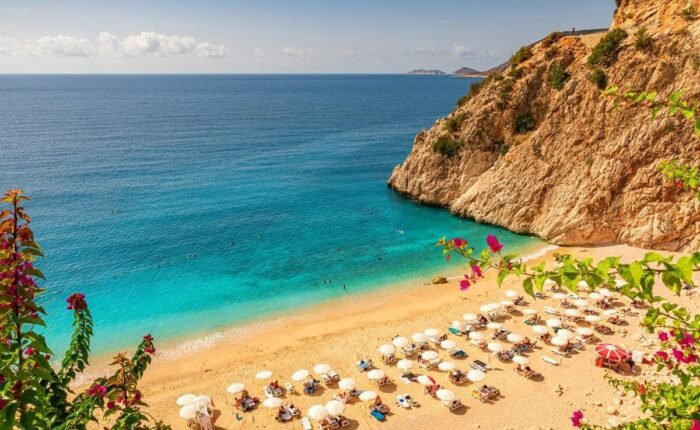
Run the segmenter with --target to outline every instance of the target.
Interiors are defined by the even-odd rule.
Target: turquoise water
[[[438,237],[459,235],[480,242],[492,231],[511,247],[532,244],[535,240],[454,217],[444,210],[420,206],[390,191],[385,184],[390,172],[409,152],[414,134],[450,111],[456,99],[465,93],[472,80],[425,76],[359,75],[213,76],[0,76],[0,187],[21,187],[35,199],[29,205],[37,235],[48,257],[38,264],[47,274],[45,306],[48,312],[50,345],[59,350],[67,343],[71,319],[64,299],[75,290],[86,294],[96,322],[95,351],[102,352],[134,345],[145,332],[159,339],[173,339],[288,310],[323,300],[430,274],[445,268],[444,261],[433,245]]]

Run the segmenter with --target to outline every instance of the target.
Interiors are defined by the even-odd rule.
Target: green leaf
[[[523,283],[523,287],[526,293],[532,297],[534,298],[534,296],[533,283],[531,278],[527,278]]]
[[[657,96],[657,92],[655,91],[648,93],[646,97],[646,100],[650,101],[654,101],[655,100]]]

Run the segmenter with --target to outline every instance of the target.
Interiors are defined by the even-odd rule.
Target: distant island
[[[416,69],[409,71],[408,74],[415,75],[445,75],[447,74],[443,71],[436,69]]]

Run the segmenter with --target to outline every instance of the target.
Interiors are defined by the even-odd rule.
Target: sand
[[[262,390],[264,383],[253,378],[257,371],[269,368],[280,383],[289,382],[292,372],[303,368],[311,370],[316,363],[328,363],[343,377],[356,378],[359,388],[376,390],[392,410],[385,422],[379,423],[368,415],[366,405],[357,400],[349,402],[344,413],[351,421],[350,429],[460,429],[465,428],[502,429],[571,428],[569,418],[574,410],[581,409],[587,418],[596,423],[606,423],[609,418],[622,419],[635,416],[638,404],[634,399],[621,396],[603,380],[605,371],[593,365],[594,352],[593,345],[567,359],[551,353],[550,346],[541,344],[529,355],[532,368],[543,375],[542,381],[527,380],[513,372],[514,363],[503,363],[469,344],[463,337],[449,336],[471,356],[465,360],[451,360],[445,351],[440,351],[440,357],[456,363],[458,368],[466,370],[474,359],[479,359],[493,366],[484,382],[500,389],[501,397],[492,402],[482,403],[470,396],[473,384],[455,386],[448,381],[446,372],[429,371],[440,384],[456,393],[467,407],[451,413],[439,401],[424,394],[419,383],[404,384],[395,366],[382,364],[377,348],[397,335],[407,336],[432,326],[446,332],[451,321],[460,319],[465,312],[477,312],[481,304],[504,300],[503,290],[509,288],[522,291],[517,280],[511,277],[500,290],[496,285],[493,273],[487,273],[487,277],[464,294],[460,292],[454,278],[448,284],[425,286],[423,280],[378,292],[328,302],[277,320],[233,329],[226,334],[213,337],[188,351],[170,346],[162,348],[141,384],[151,414],[181,429],[187,428],[185,421],[179,417],[175,399],[184,393],[205,394],[212,397],[216,406],[217,428],[228,429],[302,428],[299,419],[285,425],[275,422],[272,411],[261,407],[252,413],[241,413],[243,421],[236,421],[232,395],[226,393],[226,387],[235,382],[244,382],[252,395],[264,398]],[[624,246],[589,248],[561,248],[555,252],[570,252],[580,257],[593,256],[623,255],[627,258],[640,256],[646,251]],[[365,354],[370,355],[378,368],[383,369],[397,384],[380,390],[354,364]],[[313,404],[324,404],[341,390],[336,387],[319,390],[313,396],[293,395],[286,397],[304,412]],[[636,319],[628,318],[630,325],[620,328],[629,333],[601,337],[604,341],[641,349],[635,340],[640,332]],[[535,337],[520,315],[504,320],[504,327],[516,333]],[[395,395],[409,392],[422,405],[418,408],[402,409],[394,405]],[[538,309],[555,304],[552,298],[541,301],[530,300],[530,307]],[[559,359],[562,365],[555,367],[542,361],[543,355]],[[608,414],[607,407],[614,407],[618,415]],[[445,271],[457,269],[456,259]],[[552,261],[551,252],[541,258]],[[415,373],[426,373],[416,366]],[[91,370],[99,373],[99,364]]]

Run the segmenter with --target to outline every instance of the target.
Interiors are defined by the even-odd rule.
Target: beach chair
[[[482,361],[478,360],[474,360],[470,365],[471,369],[479,370],[483,372],[487,372],[489,369],[488,365]]]
[[[389,365],[396,362],[397,360],[396,356],[392,354],[390,355],[386,355],[382,357],[382,360],[384,364]]]
[[[407,357],[411,356],[416,352],[414,346],[415,345],[409,344],[401,348],[402,353]]]
[[[266,397],[267,398],[271,398],[275,397],[275,394],[271,386],[269,384],[264,386],[264,393]]]
[[[555,354],[565,357],[569,357],[567,356],[569,355],[567,351],[561,350],[558,348],[553,348],[555,347],[551,348],[550,347],[550,351]]]
[[[411,397],[407,394],[402,394],[404,395],[397,395],[396,398],[396,402],[397,406],[407,409],[411,407],[411,402],[410,404],[409,397]]]
[[[495,354],[500,361],[510,361],[515,356],[515,352],[512,350],[508,350],[504,351],[501,351]]]
[[[309,417],[304,416],[301,420],[301,422],[303,430],[313,430]]]
[[[469,341],[472,345],[480,349],[482,349],[486,347],[487,345],[486,341],[482,340],[477,340],[473,339]]]
[[[610,335],[614,334],[614,332],[611,328],[604,325],[599,324],[594,327],[595,331],[596,331],[604,335]]]
[[[453,411],[461,408],[465,406],[462,403],[459,399],[454,399],[456,400],[448,401],[442,401],[442,404],[447,407],[450,411]]]
[[[284,412],[279,412],[275,418],[278,422],[284,423],[292,420],[294,416],[290,413],[288,409],[285,409]]]
[[[468,357],[468,355],[464,350],[457,348],[450,350],[449,353],[452,358],[460,359]]]
[[[450,333],[454,335],[461,336],[464,334],[458,329],[453,327],[449,327],[448,329],[449,333]]]
[[[373,368],[373,364],[372,360],[360,360],[357,364],[357,365],[361,372],[367,371]]]
[[[380,422],[385,420],[385,415],[375,409],[373,409],[370,411],[370,415],[374,417],[377,421],[381,421]]]
[[[287,393],[288,394],[292,394],[296,392],[296,390],[294,386],[291,383],[287,382],[288,383],[285,383],[284,387]]]
[[[491,386],[483,385],[482,387],[473,390],[471,394],[475,398],[483,402],[496,398],[500,395],[500,391],[496,388]]]
[[[522,368],[518,368],[517,365],[515,369],[514,369],[517,374],[522,376],[528,379],[532,379],[541,375],[537,372],[531,369]]]
[[[560,363],[559,361],[553,358],[546,356],[541,356],[542,360],[549,364],[554,366],[558,366]]]
[[[550,307],[545,306],[543,309],[545,313],[555,316],[559,315],[559,311],[557,309]]]

